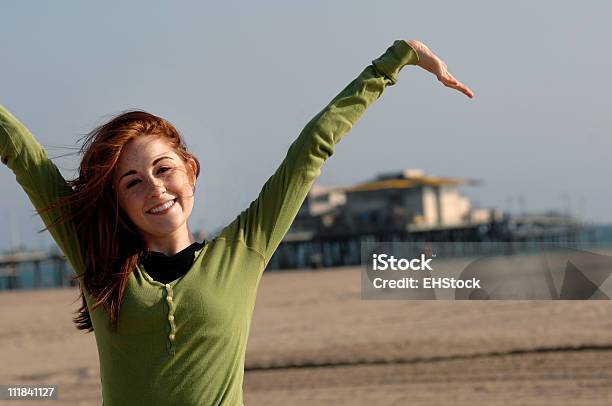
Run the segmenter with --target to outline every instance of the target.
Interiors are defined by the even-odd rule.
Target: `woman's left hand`
[[[438,57],[424,44],[417,40],[406,41],[416,52],[419,58],[418,66],[430,72],[436,76],[440,82],[446,86],[457,90],[463,93],[468,97],[473,98],[474,94],[467,86],[455,79],[453,75],[449,72],[446,64]]]

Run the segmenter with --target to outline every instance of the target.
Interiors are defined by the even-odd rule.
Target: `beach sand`
[[[267,272],[261,280],[247,352],[244,395],[246,405],[547,405],[612,405],[612,303],[608,301],[454,301],[386,301],[360,300],[360,268],[343,268],[317,271]],[[94,335],[77,331],[70,320],[78,305],[76,289],[0,293],[0,313],[3,327],[0,333],[0,384],[58,384],[59,404],[73,405],[101,404],[100,374]],[[15,400],[1,404],[23,404]]]

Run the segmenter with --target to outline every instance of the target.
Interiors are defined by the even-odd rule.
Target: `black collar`
[[[177,279],[186,274],[193,264],[195,252],[201,249],[206,244],[206,240],[202,242],[195,242],[179,252],[171,256],[167,256],[162,253],[154,251],[149,251],[143,255],[142,264],[149,275],[155,280],[162,283],[168,283]]]

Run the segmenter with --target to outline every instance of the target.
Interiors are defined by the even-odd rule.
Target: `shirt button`
[[[173,315],[169,315],[168,318],[169,321],[173,321],[174,320],[174,316]]]
[[[165,284],[165,287],[168,289],[172,288],[171,287],[171,285],[169,284]]]
[[[169,340],[172,341],[174,341],[175,337],[175,336],[174,334],[170,334],[169,336]]]

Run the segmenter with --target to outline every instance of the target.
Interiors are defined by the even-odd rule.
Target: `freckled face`
[[[149,237],[157,238],[167,236],[185,227],[194,205],[193,188],[196,176],[190,177],[191,171],[163,138],[149,135],[143,135],[129,141],[125,146],[120,156],[114,175],[114,187],[118,194],[119,205],[139,230],[145,240]],[[150,211],[169,201],[172,205],[159,212]]]

